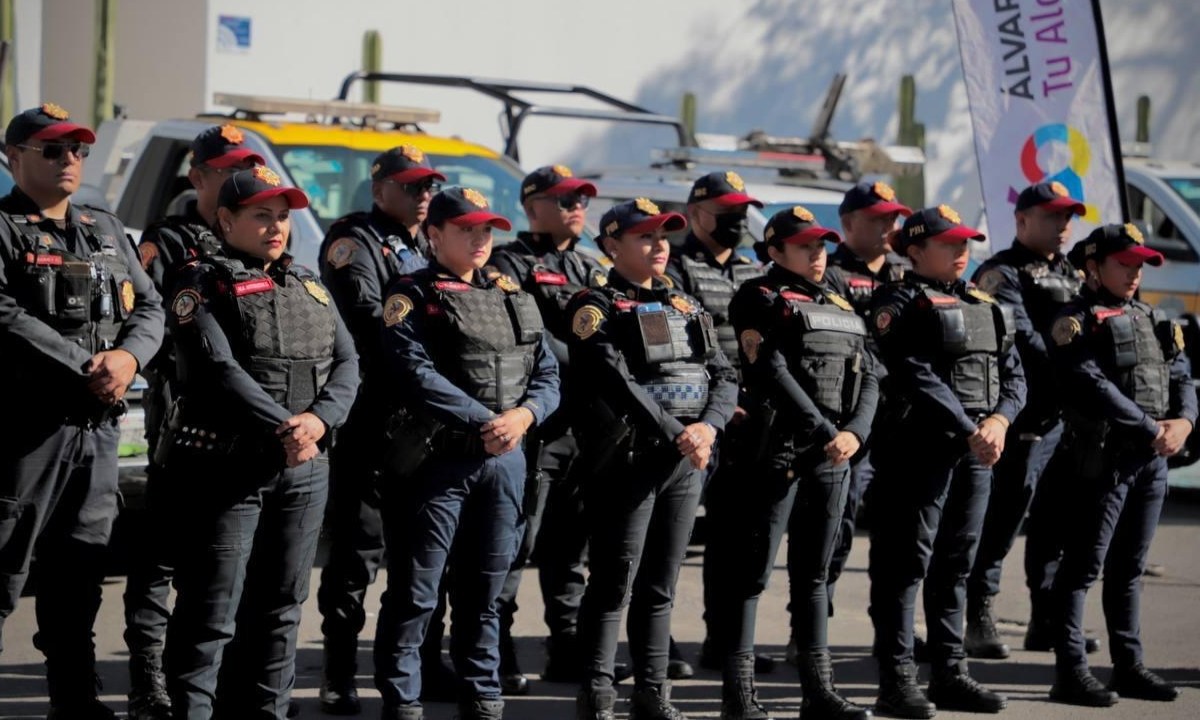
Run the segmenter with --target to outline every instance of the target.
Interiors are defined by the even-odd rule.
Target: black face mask
[[[725,248],[731,249],[737,247],[742,238],[746,234],[748,221],[745,213],[726,213],[715,215],[716,225],[710,234],[715,242]]]

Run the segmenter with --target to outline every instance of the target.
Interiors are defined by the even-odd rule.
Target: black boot
[[[690,664],[683,658],[682,654],[677,645],[675,639],[671,637],[669,645],[669,650],[667,672],[667,677],[673,680],[684,679],[688,679],[694,676],[694,670]]]
[[[617,694],[613,688],[601,690],[583,690],[577,695],[576,710],[576,720],[615,720],[614,708]]]
[[[946,710],[953,710],[978,713],[998,713],[1007,707],[1007,698],[986,688],[971,677],[965,660],[960,660],[957,664],[949,668],[936,669],[929,685],[927,696],[939,708]]]
[[[499,639],[499,678],[502,694],[508,696],[526,695],[530,692],[529,682],[522,672],[519,666],[514,642],[510,632],[502,627]]]
[[[130,689],[128,696],[128,716],[130,720],[171,720],[171,704],[166,689],[166,682],[163,670],[161,653],[156,651],[132,653],[129,661]]]
[[[502,720],[504,708],[504,701],[500,699],[476,698],[470,701],[458,703],[458,720]]]
[[[723,677],[721,715],[721,720],[771,720],[766,710],[758,701],[754,680],[755,671],[753,658],[744,656],[734,656],[726,659],[722,672]]]
[[[361,711],[361,705],[355,682],[357,670],[357,639],[353,637],[348,639],[325,637],[323,644],[323,679],[319,694],[320,707],[322,712],[333,715],[358,715]]]
[[[828,651],[808,653],[800,659],[800,674],[803,690],[803,699],[799,716],[800,720],[866,720],[871,717],[870,711],[839,696],[833,682],[833,671],[831,655]]]
[[[720,653],[710,638],[706,637],[702,643],[699,661],[700,668],[716,671],[723,671],[723,660]],[[775,659],[767,655],[756,653],[754,657],[754,674],[766,674],[774,671],[776,664]]]
[[[964,641],[964,647],[969,657],[988,659],[1004,659],[1009,657],[1011,648],[1001,640],[996,624],[994,613],[994,604],[995,596],[988,595],[977,598],[968,598],[967,609],[967,620]]]
[[[46,677],[51,708],[47,720],[114,720],[117,715],[99,700],[100,680],[95,671],[95,658],[91,653],[70,657],[56,657],[48,656],[46,662]]]
[[[1088,668],[1084,667],[1068,672],[1057,671],[1055,682],[1050,691],[1050,698],[1056,702],[1089,707],[1109,707],[1115,705],[1118,700],[1117,693],[1106,688],[1093,676]]]
[[[1174,701],[1178,696],[1178,690],[1161,677],[1147,669],[1141,662],[1126,666],[1114,666],[1108,688],[1117,693],[1121,697],[1153,701],[1168,702]]]
[[[1043,592],[1031,593],[1031,614],[1023,644],[1025,650],[1036,652],[1053,652],[1056,639],[1056,626],[1048,609],[1051,605],[1052,599]],[[1090,654],[1098,652],[1103,645],[1098,638],[1084,634],[1085,653]]]
[[[629,720],[686,720],[686,716],[669,702],[670,692],[670,683],[665,683],[659,688],[648,687],[635,690],[630,699],[630,707]]]
[[[913,662],[900,665],[880,668],[880,690],[875,707],[876,712],[902,718],[909,718],[917,720],[926,720],[935,716],[937,707],[927,698],[918,685],[917,667]]]

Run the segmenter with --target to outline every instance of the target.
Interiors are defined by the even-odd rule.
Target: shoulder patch
[[[1076,316],[1070,315],[1058,318],[1051,328],[1051,337],[1057,346],[1064,346],[1069,344],[1077,337],[1082,334],[1082,324]]]
[[[396,293],[388,297],[384,304],[383,320],[386,327],[391,327],[401,322],[413,310],[413,304],[411,299],[406,295],[400,293]]]
[[[976,282],[976,286],[985,293],[994,294],[1005,283],[1005,278],[1001,270],[997,268],[990,268],[981,274]]]
[[[326,254],[326,261],[335,269],[339,269],[348,265],[351,261],[357,249],[357,243],[352,237],[343,237],[334,241],[329,247]]]
[[[180,325],[192,321],[196,311],[202,303],[202,298],[199,292],[192,288],[186,288],[177,293],[171,305],[171,311]]]
[[[143,270],[147,270],[154,261],[159,255],[159,247],[153,242],[142,242],[138,247],[138,252]]]
[[[578,309],[572,318],[571,327],[573,333],[581,339],[586,340],[597,332],[604,319],[602,311],[594,305],[588,304]]]
[[[876,332],[880,335],[886,334],[890,330],[897,313],[895,307],[890,306],[879,309],[875,314],[874,321],[874,325]]]
[[[753,364],[757,359],[759,349],[763,340],[763,336],[757,330],[751,329],[746,329],[739,336],[739,343],[743,353],[749,362]]]

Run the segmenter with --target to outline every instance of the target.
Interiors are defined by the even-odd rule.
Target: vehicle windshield
[[[1194,214],[1200,215],[1200,178],[1167,178],[1166,182],[1189,206]]]
[[[311,145],[276,146],[276,152],[296,185],[308,194],[313,212],[323,230],[327,231],[335,220],[351,212],[368,209],[372,204],[370,169],[379,152],[335,146]],[[429,154],[428,158],[433,167],[448,178],[446,184],[475,188],[487,197],[492,210],[511,220],[514,227],[511,233],[496,232],[497,242],[503,242],[527,227],[527,220],[520,204],[520,176],[515,168],[497,159],[480,156],[453,156]]]
[[[9,195],[15,184],[10,172],[6,165],[0,165],[0,196]]]
[[[812,213],[820,226],[841,232],[841,223],[837,205],[832,204],[780,202],[767,203],[761,211],[767,221],[781,210],[789,210],[797,204],[802,205]]]

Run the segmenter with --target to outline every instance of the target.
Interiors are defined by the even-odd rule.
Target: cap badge
[[[399,151],[400,155],[409,160],[415,163],[420,163],[424,161],[424,152],[418,148],[408,145],[401,145]]]
[[[253,176],[258,180],[268,185],[277,186],[281,185],[281,180],[278,174],[269,168],[262,166],[256,166],[253,170]]]
[[[888,184],[881,182],[875,182],[872,187],[873,193],[884,201],[893,202],[896,196],[894,191]]]
[[[488,207],[488,203],[485,197],[481,193],[474,189],[470,188],[465,188],[463,191],[463,197],[469,202],[477,207],[486,209]]]
[[[745,189],[745,184],[742,178],[735,172],[731,171],[725,173],[725,181],[737,192],[743,192]]]
[[[1069,193],[1066,187],[1062,183],[1055,181],[1050,183],[1050,188],[1055,195],[1062,197],[1068,197]]]
[[[941,217],[952,223],[961,224],[961,218],[957,212],[947,205],[938,205],[938,212]]]
[[[1128,223],[1124,225],[1125,234],[1135,242],[1140,245],[1144,244],[1144,238],[1137,226],[1132,223]]]
[[[62,107],[52,102],[47,102],[42,104],[41,109],[42,113],[56,120],[66,120],[70,117],[68,111]]]
[[[651,215],[659,215],[661,212],[657,205],[645,197],[640,197],[635,200],[635,207],[644,214]]]
[[[571,169],[564,165],[552,165],[552,171],[559,176],[565,178],[569,178],[573,177],[573,173]]]
[[[238,128],[229,124],[227,124],[220,127],[220,136],[228,142],[237,145],[244,143],[244,135]]]
[[[814,216],[808,209],[802,206],[794,206],[791,213],[798,219],[804,222],[810,223],[814,222]]]

